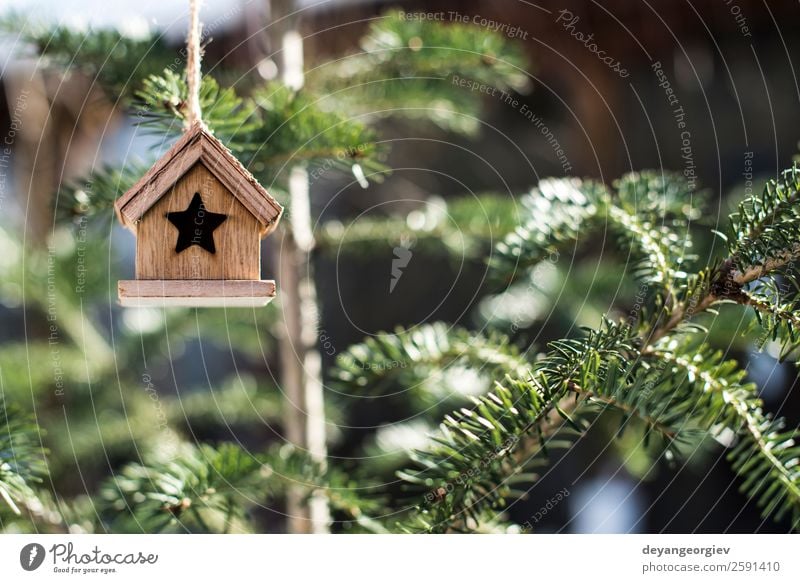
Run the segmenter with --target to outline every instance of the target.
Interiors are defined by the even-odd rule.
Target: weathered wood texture
[[[118,292],[121,305],[127,307],[170,307],[174,306],[197,307],[261,307],[270,302],[276,295],[275,281],[209,280],[123,280],[118,282]]]
[[[260,233],[262,228],[258,221],[225,187],[202,163],[197,163],[143,216],[137,227],[136,279],[145,280],[258,280],[260,276]],[[208,211],[228,215],[226,220],[213,233],[217,253],[211,254],[196,244],[177,254],[175,250],[179,230],[166,218],[166,213],[186,210],[196,192],[199,192]]]
[[[221,142],[208,132],[201,123],[195,123],[154,165],[133,187],[117,200],[115,207],[121,223],[138,234],[138,224],[184,174],[200,162],[248,209],[259,222],[261,237],[265,236],[275,228],[281,216],[283,209],[242,165]]]

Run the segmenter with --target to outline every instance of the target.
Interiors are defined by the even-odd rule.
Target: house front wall
[[[260,280],[260,225],[256,219],[214,176],[202,163],[197,163],[143,216],[137,227],[136,279],[209,279]],[[223,213],[227,218],[212,232],[216,250],[213,254],[198,245],[192,245],[179,253],[175,251],[179,231],[166,217],[167,213],[185,211],[190,205],[195,193],[200,193],[205,209],[213,213]]]

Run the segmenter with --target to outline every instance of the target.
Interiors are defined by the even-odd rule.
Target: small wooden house
[[[275,296],[275,282],[260,280],[260,240],[274,230],[284,210],[241,164],[220,141],[208,132],[202,124],[196,122],[133,187],[117,200],[115,207],[119,220],[136,235],[136,280],[119,281],[119,299],[122,306],[174,305],[204,307],[238,307],[263,306]]]

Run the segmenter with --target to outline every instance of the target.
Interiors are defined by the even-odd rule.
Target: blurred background
[[[790,165],[798,146],[800,88],[794,66],[800,44],[800,9],[795,1],[697,0],[653,4],[626,0],[591,2],[298,0],[292,20],[302,38],[306,87],[335,87],[349,56],[362,52],[389,9],[442,15],[442,26],[461,22],[496,34],[512,54],[501,92],[458,84],[460,79],[482,80],[479,70],[438,77],[409,93],[406,115],[382,115],[382,99],[396,112],[404,98],[379,91],[351,95],[352,118],[368,125],[382,157],[376,167],[309,169],[310,214],[316,243],[310,258],[320,309],[316,325],[328,419],[328,451],[332,461],[354,480],[389,486],[384,495],[403,499],[391,486],[408,448],[421,446],[442,416],[468,394],[483,391],[490,382],[453,367],[432,376],[421,391],[403,391],[402,379],[389,380],[368,397],[329,381],[331,367],[349,347],[383,331],[441,321],[475,330],[502,330],[526,350],[575,333],[577,325],[597,326],[603,313],[624,317],[635,301],[636,283],[622,280],[631,267],[614,253],[614,244],[599,237],[548,266],[528,296],[500,289],[487,278],[486,256],[515,223],[517,199],[548,176],[592,177],[608,183],[627,172],[649,168],[676,170],[707,194],[708,206],[697,222],[704,230],[720,228],[732,204]],[[253,449],[284,442],[282,361],[278,345],[284,331],[280,300],[262,312],[123,310],[115,305],[116,279],[132,277],[135,239],[114,222],[65,221],[56,194],[76,201],[109,184],[84,178],[103,168],[145,169],[170,142],[163,132],[149,131],[126,103],[143,68],[157,72],[182,55],[187,25],[186,2],[17,1],[2,8],[0,124],[4,141],[0,162],[0,388],[6,397],[34,410],[44,431],[53,488],[86,517],[71,527],[96,531],[105,518],[92,510],[108,476],[162,446],[163,427],[188,444],[233,441]],[[565,486],[570,496],[536,521],[535,532],[785,532],[788,525],[763,520],[755,506],[740,494],[722,448],[710,446],[672,470],[655,464],[633,444],[609,442],[603,427],[594,428],[566,454],[555,454],[547,471],[504,515],[511,523],[524,524]],[[275,16],[287,7],[263,0],[218,0],[204,5],[204,73],[244,94],[278,79],[282,69]],[[711,341],[744,364],[769,408],[797,424],[800,414],[793,363],[779,364],[770,351],[756,352],[744,315],[709,322]],[[268,533],[286,531],[286,500],[278,496],[251,509],[252,529]],[[105,30],[150,47],[143,55],[119,43],[104,55],[81,43],[81,35]],[[289,165],[259,177],[267,189],[288,201]],[[278,236],[264,240],[263,277],[277,279],[280,241]],[[431,51],[432,68],[446,69],[453,53]],[[698,251],[707,262],[716,251],[710,235]],[[411,36],[408,53],[430,50]],[[357,528],[340,515],[335,531]],[[32,528],[6,517],[8,530]],[[123,181],[110,181],[111,192],[121,195]],[[337,88],[347,100],[348,82]]]

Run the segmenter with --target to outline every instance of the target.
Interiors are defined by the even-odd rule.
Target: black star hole
[[[210,253],[216,253],[213,235],[214,230],[218,227],[227,219],[227,215],[208,211],[205,206],[199,193],[195,193],[194,197],[186,210],[177,212],[172,212],[165,214],[169,221],[177,228],[179,232],[175,250],[177,254],[194,245],[198,245]]]

